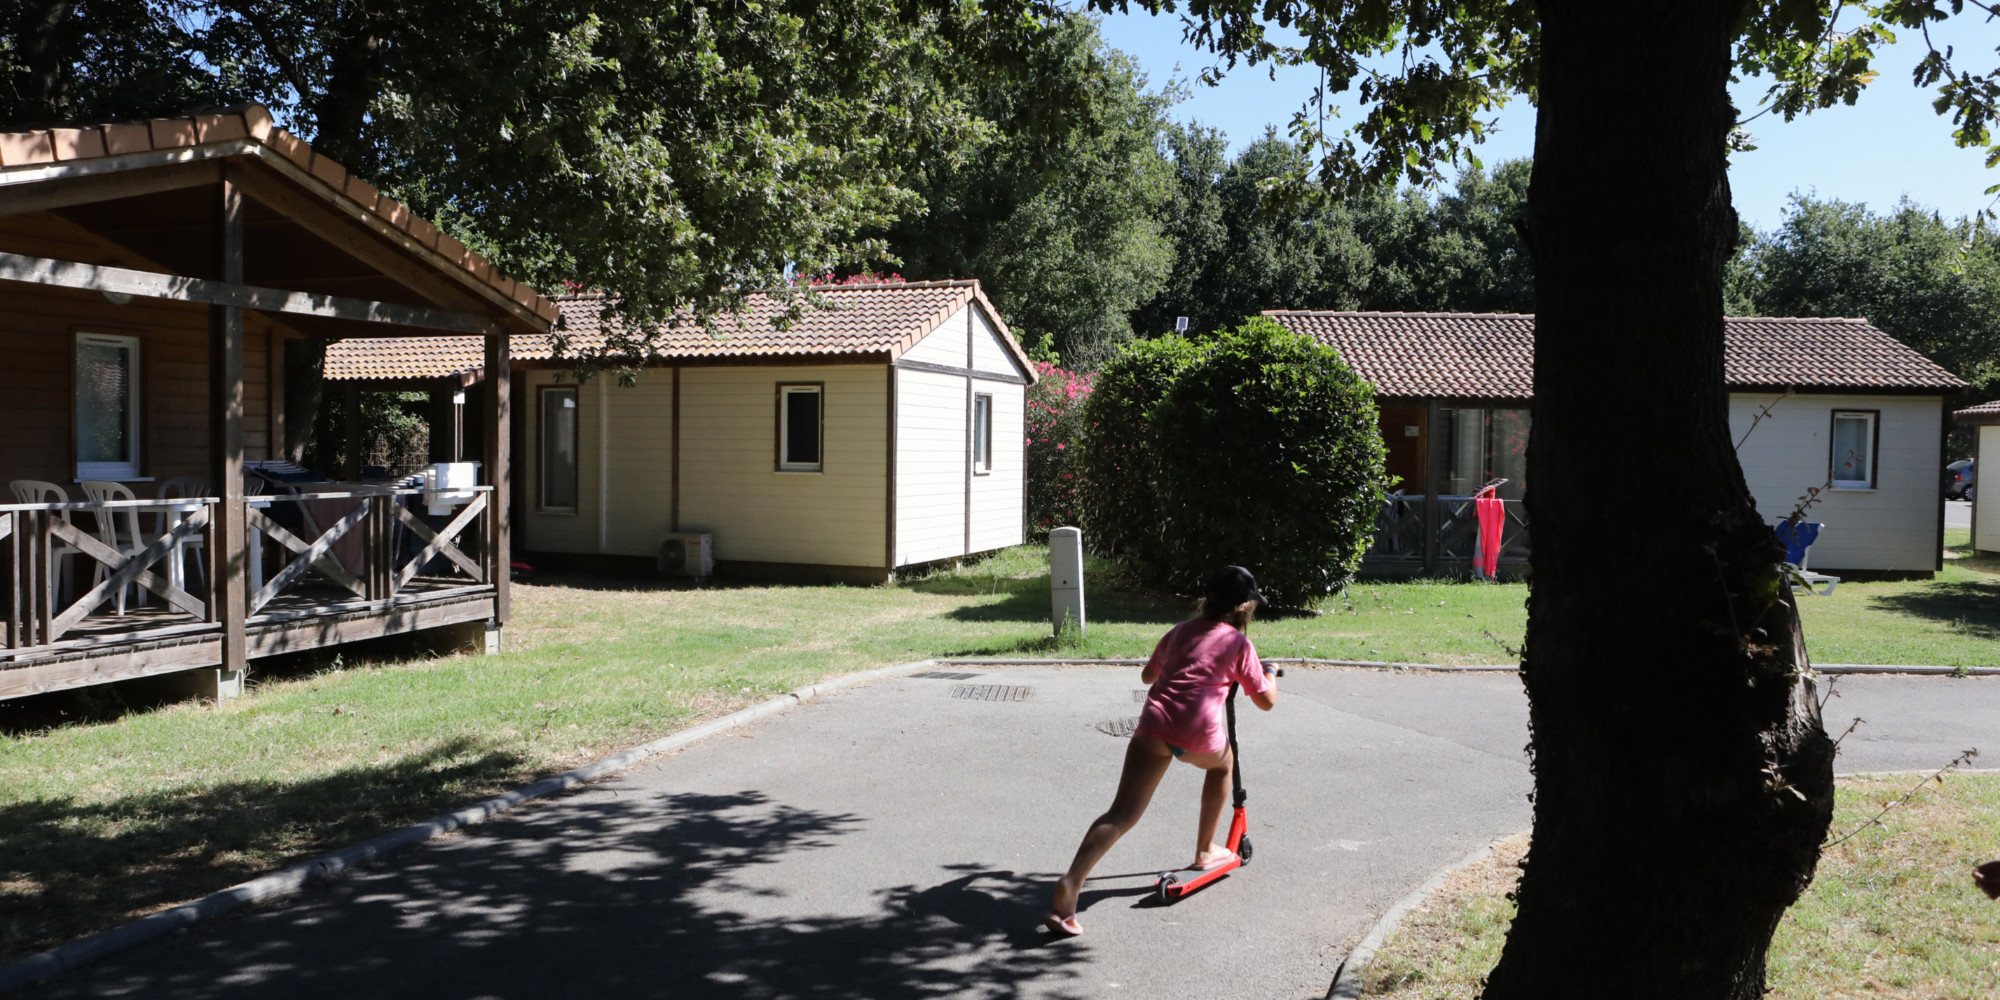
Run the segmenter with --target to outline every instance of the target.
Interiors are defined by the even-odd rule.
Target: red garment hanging
[[[1502,544],[1505,520],[1504,502],[1497,497],[1497,485],[1484,488],[1475,495],[1475,512],[1479,528],[1478,549],[1474,563],[1488,579],[1497,577],[1497,563]]]

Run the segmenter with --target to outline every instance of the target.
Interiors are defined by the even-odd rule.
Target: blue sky
[[[1994,203],[1983,190],[2000,181],[2000,169],[1986,170],[1983,150],[1956,148],[1949,137],[1953,127],[1931,110],[1932,91],[1911,85],[1909,71],[1924,52],[1922,41],[1907,35],[1878,55],[1875,66],[1880,75],[1853,107],[1840,106],[1788,123],[1770,114],[1747,125],[1759,148],[1734,157],[1730,176],[1738,214],[1762,230],[1775,228],[1793,191],[1864,203],[1884,211],[1905,195],[1950,217],[1974,213]],[[1238,68],[1217,88],[1192,83],[1192,97],[1174,109],[1175,118],[1221,128],[1237,150],[1274,124],[1282,132],[1317,84],[1317,72],[1307,68],[1280,70],[1274,83],[1267,68]],[[1135,13],[1105,17],[1102,30],[1107,43],[1136,57],[1156,88],[1175,76],[1190,81],[1211,61],[1204,53],[1181,43],[1178,19]],[[2000,26],[1964,16],[1931,34],[1940,46],[1952,43],[1966,66],[1986,70],[2000,64]],[[1532,153],[1534,108],[1519,98],[1501,112],[1497,129],[1476,152],[1487,165]],[[1734,88],[1738,106],[1748,115],[1765,87],[1751,79]]]

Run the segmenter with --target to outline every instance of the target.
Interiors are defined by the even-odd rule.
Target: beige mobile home
[[[1806,517],[1825,526],[1808,554],[1811,569],[1850,576],[1925,577],[1941,567],[1943,435],[1946,399],[1966,383],[1862,319],[1734,317],[1725,320],[1725,378],[1730,395],[1730,421],[1747,484],[1767,520],[1785,517],[1811,488],[1822,488]],[[1502,574],[1524,570],[1532,537],[1524,503],[1525,453],[1533,394],[1533,315],[1506,314],[1310,312],[1272,310],[1266,316],[1329,345],[1376,386],[1389,473],[1398,479],[1363,570],[1376,575],[1404,575],[1466,570],[1475,536],[1472,495],[1495,479],[1507,516],[1499,565]],[[1647,505],[1673,494],[1672,470],[1652,467],[1645,441],[1634,440],[1623,453],[1600,456],[1603,502],[1632,506],[1638,531]]]
[[[1026,357],[974,280],[833,286],[820,290],[827,303],[780,328],[782,301],[753,295],[745,313],[711,332],[691,325],[662,333],[657,358],[628,386],[609,376],[578,384],[546,337],[515,337],[517,481],[515,546],[530,563],[539,555],[617,557],[658,561],[666,570],[700,574],[710,556],[721,574],[739,578],[883,581],[898,569],[997,549],[1023,541],[1024,394],[1034,375]],[[455,385],[477,379],[478,358],[454,338],[382,346],[358,340],[335,344],[326,371],[333,382]],[[559,301],[573,354],[606,344],[603,298],[581,295]]]

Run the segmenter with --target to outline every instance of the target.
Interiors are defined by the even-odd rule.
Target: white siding
[[[2000,552],[2000,497],[1992,493],[1987,486],[1974,481],[1973,533],[1975,545],[1980,551]],[[1982,425],[1977,428],[1977,445],[1975,470],[2000,469],[2000,425]]]
[[[902,355],[902,359],[947,366],[960,369],[968,367],[968,333],[969,311],[974,308],[970,305],[956,312]]]
[[[993,396],[993,457],[991,473],[973,477],[971,551],[980,552],[1023,543],[1024,504],[1025,386],[975,379],[974,392]]]
[[[1004,346],[1003,341],[1006,337],[989,319],[982,308],[976,308],[976,302],[972,312],[972,363],[969,367],[979,371],[1020,376],[1026,375],[1010,351]]]
[[[1938,533],[1942,411],[1939,396],[1798,395],[1781,400],[1752,431],[1752,420],[1775,394],[1734,394],[1731,398],[1732,436],[1744,442],[1737,454],[1761,514],[1772,523],[1788,514],[1809,488],[1825,485],[1829,479],[1831,416],[1834,410],[1879,410],[1876,486],[1873,490],[1825,490],[1806,518],[1826,525],[1809,554],[1809,566],[1816,570],[1935,570],[1941,543]],[[1666,475],[1664,488],[1671,492],[1671,475]]]
[[[967,380],[961,376],[897,369],[897,455],[896,523],[897,561],[898,566],[964,555],[967,458]]]
[[[887,490],[887,367],[854,365],[813,367],[684,368],[682,372],[681,489],[683,530],[713,532],[717,559],[859,567],[882,567],[886,553]],[[823,382],[823,472],[785,473],[775,471],[778,384]]]

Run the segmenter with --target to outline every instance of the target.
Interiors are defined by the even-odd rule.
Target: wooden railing
[[[1378,517],[1375,535],[1365,556],[1369,562],[1415,564],[1434,569],[1469,566],[1473,557],[1479,530],[1472,496],[1441,496],[1436,498],[1437,524],[1426,524],[1427,496],[1389,496]],[[1506,500],[1500,559],[1504,562],[1527,562],[1531,540],[1526,507],[1520,500]],[[1427,553],[1426,538],[1433,541]]]
[[[294,613],[385,603],[403,595],[434,560],[442,557],[449,566],[443,571],[468,586],[488,586],[505,567],[493,566],[491,487],[472,487],[445,494],[459,505],[443,528],[434,528],[406,507],[406,497],[425,498],[422,490],[331,491],[251,497],[248,513],[249,614],[264,614],[275,599],[289,592],[299,596],[309,582],[332,589],[309,598]],[[267,543],[276,544],[276,555],[267,555]]]
[[[6,642],[10,650],[46,646],[64,638],[134,585],[157,597],[173,612],[190,616],[194,622],[211,623],[217,620],[211,581],[205,574],[198,592],[187,590],[183,561],[190,541],[213,548],[208,539],[215,497],[166,500],[90,501],[62,503],[0,505],[0,544],[6,547],[8,561]],[[93,521],[105,519],[115,526],[122,545],[114,546],[74,523],[79,513]],[[173,514],[165,531],[156,535],[142,528],[136,539],[126,525],[154,521],[161,512]],[[93,582],[86,590],[81,582],[87,577]]]
[[[114,643],[219,629],[217,568],[246,574],[247,614],[252,622],[372,609],[489,587],[507,570],[495,557],[496,512],[484,485],[439,495],[455,507],[443,526],[435,527],[406,506],[431,499],[421,490],[362,489],[247,497],[243,559],[227,559],[213,530],[217,498],[0,505],[0,558],[5,558],[6,650],[12,654],[58,646]],[[99,537],[100,517],[115,525],[116,546]],[[136,586],[136,599],[120,602],[121,594]],[[130,531],[134,512],[141,531]]]

